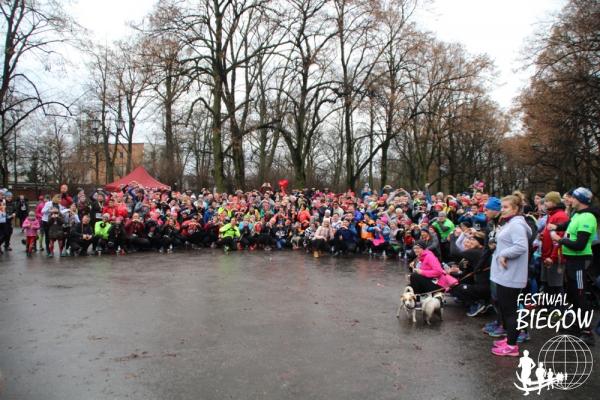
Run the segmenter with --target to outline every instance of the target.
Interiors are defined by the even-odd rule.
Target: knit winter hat
[[[555,205],[557,205],[561,203],[561,197],[560,193],[555,191],[550,191],[552,192],[549,192],[545,195],[544,200],[546,202],[550,202],[554,204]]]
[[[427,249],[427,243],[423,240],[420,240],[416,241],[413,247],[419,247],[424,250]]]
[[[485,208],[489,210],[496,211],[501,211],[501,200],[496,197],[490,197],[485,205]]]
[[[579,187],[573,191],[573,197],[575,198],[582,203],[587,205],[591,204],[592,196],[593,198],[592,192],[588,189],[583,187]]]

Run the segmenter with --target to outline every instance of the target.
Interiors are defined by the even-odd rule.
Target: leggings
[[[27,236],[26,241],[26,249],[27,253],[32,253],[35,247],[37,236]]]
[[[442,289],[442,287],[433,282],[431,278],[428,278],[415,272],[410,275],[410,285],[413,289],[415,294],[420,294]]]
[[[566,257],[566,269],[565,273],[566,279],[567,302],[573,305],[573,310],[577,312],[580,308],[583,316],[584,311],[588,311],[588,306],[585,294],[585,290],[587,286],[587,281],[586,272],[592,261],[592,257]],[[573,328],[578,334],[579,324],[574,324]],[[591,326],[585,326],[582,330],[589,330]]]
[[[504,286],[496,283],[497,305],[500,311],[500,316],[502,324],[507,333],[507,343],[512,346],[516,345],[518,336],[517,325],[517,315],[518,305],[517,303],[518,297],[522,290],[521,288],[513,288]]]

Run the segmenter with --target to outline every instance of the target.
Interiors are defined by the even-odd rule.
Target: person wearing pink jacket
[[[435,254],[427,249],[427,244],[419,239],[414,245],[413,250],[419,263],[410,276],[410,285],[416,294],[426,293],[438,290],[442,291],[447,291],[458,283],[457,279],[446,273]]]
[[[32,255],[35,245],[37,238],[38,231],[40,230],[40,222],[36,218],[35,212],[31,211],[28,216],[28,218],[24,220],[22,227],[24,231],[26,238],[26,251],[28,256]]]

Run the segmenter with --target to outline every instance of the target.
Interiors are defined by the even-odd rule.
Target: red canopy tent
[[[164,190],[170,190],[170,186],[164,184],[153,178],[146,170],[143,166],[139,166],[127,175],[109,184],[105,185],[105,189],[109,191],[116,191],[120,190],[123,186],[127,186],[134,181],[145,188]]]

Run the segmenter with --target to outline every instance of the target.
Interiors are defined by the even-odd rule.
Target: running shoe
[[[485,310],[486,306],[483,304],[475,303],[469,307],[469,310],[466,315],[469,317],[474,317],[480,314]]]
[[[498,326],[499,325],[498,321],[493,321],[488,323],[483,327],[482,331],[487,334],[494,331]]]
[[[519,344],[526,342],[530,340],[530,337],[527,331],[521,331],[518,336],[517,341]]]
[[[507,335],[506,331],[502,326],[498,326],[494,331],[488,333],[490,337],[495,337],[497,338],[502,337]]]
[[[520,356],[519,352],[519,348],[518,345],[512,346],[505,344],[505,345],[497,347],[493,347],[491,351],[494,355],[498,356],[507,357],[518,357]]]

